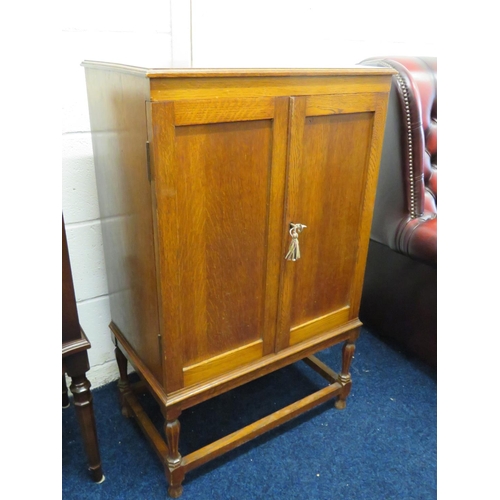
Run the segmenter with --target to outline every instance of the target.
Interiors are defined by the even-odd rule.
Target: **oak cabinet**
[[[110,327],[116,340],[123,412],[138,419],[164,463],[171,497],[181,495],[184,473],[329,398],[337,397],[336,407],[343,408],[351,385],[349,367],[360,325],[358,314],[392,70],[382,68],[247,70],[155,70],[87,61],[85,67],[112,320]],[[178,452],[181,410],[298,360],[303,360],[329,380],[330,386],[244,429],[183,458]],[[161,407],[165,417],[165,439],[148,424],[125,374],[129,359]],[[314,357],[314,352],[344,341],[341,370],[338,375]]]

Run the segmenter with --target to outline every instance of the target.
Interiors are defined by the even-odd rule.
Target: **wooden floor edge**
[[[255,438],[330,399],[339,394],[343,387],[341,383],[334,383],[304,398],[253,423],[185,456],[182,461],[185,473]]]

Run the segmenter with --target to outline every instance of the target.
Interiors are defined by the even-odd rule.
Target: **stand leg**
[[[120,394],[120,400],[121,412],[126,418],[130,418],[132,415],[125,401],[125,395],[131,390],[128,378],[127,369],[127,359],[118,346],[116,346],[115,351],[115,355],[117,362],[119,370],[120,378],[118,383],[118,387]]]
[[[104,481],[104,476],[102,472],[101,461],[98,445],[96,427],[92,399],[92,395],[90,391],[90,383],[84,373],[83,375],[73,376],[70,389],[74,397],[74,404],[82,435],[84,448],[88,458],[89,468],[92,478],[94,482],[100,482]]]
[[[179,498],[183,492],[182,481],[184,480],[185,472],[182,463],[182,458],[179,449],[180,424],[178,418],[181,412],[176,412],[174,415],[168,414],[165,420],[165,432],[168,448],[168,454],[165,460],[165,472],[169,485],[168,492],[170,497],[175,498]]]
[[[68,389],[67,388],[65,375],[63,372],[62,379],[62,408],[68,408],[70,405],[68,393]]]
[[[339,376],[339,380],[342,384],[343,388],[342,392],[335,403],[335,407],[338,409],[345,409],[346,405],[346,400],[350,392],[352,384],[351,377],[349,371],[351,363],[355,350],[355,344],[351,340],[347,340],[344,344],[342,351],[342,368],[341,372]]]

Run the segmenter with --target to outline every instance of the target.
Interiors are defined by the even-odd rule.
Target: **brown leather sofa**
[[[364,60],[360,65],[393,67],[399,73],[394,76],[389,102],[384,141],[360,315],[361,320],[372,332],[391,339],[409,353],[417,356],[433,366],[437,364],[437,59],[428,57],[378,57]]]

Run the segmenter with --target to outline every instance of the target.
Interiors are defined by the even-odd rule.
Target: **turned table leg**
[[[70,389],[74,398],[74,404],[82,435],[85,452],[88,458],[89,468],[93,481],[98,482],[104,481],[104,476],[102,472],[101,461],[98,444],[96,427],[92,399],[92,395],[90,389],[90,383],[84,374],[80,375],[72,375]]]
[[[167,480],[169,484],[168,492],[170,497],[175,498],[179,498],[183,492],[182,482],[184,479],[185,473],[179,448],[180,424],[178,418],[180,414],[180,410],[173,413],[167,412],[164,428],[168,447],[168,453],[165,459],[165,472]]]
[[[67,388],[65,375],[63,372],[62,377],[62,408],[68,408],[70,405],[68,393],[68,389]]]
[[[125,356],[118,346],[116,346],[115,351],[115,355],[119,370],[120,377],[118,383],[118,387],[120,395],[121,414],[127,418],[131,418],[132,414],[126,403],[125,398],[126,394],[130,392],[131,390],[127,372],[127,366],[128,362]]]
[[[342,367],[341,372],[339,376],[339,381],[343,384],[343,389],[335,403],[335,407],[338,409],[345,409],[346,405],[346,400],[350,392],[352,384],[351,377],[349,371],[352,359],[354,355],[355,349],[355,344],[351,340],[347,340],[343,345],[342,354]]]

